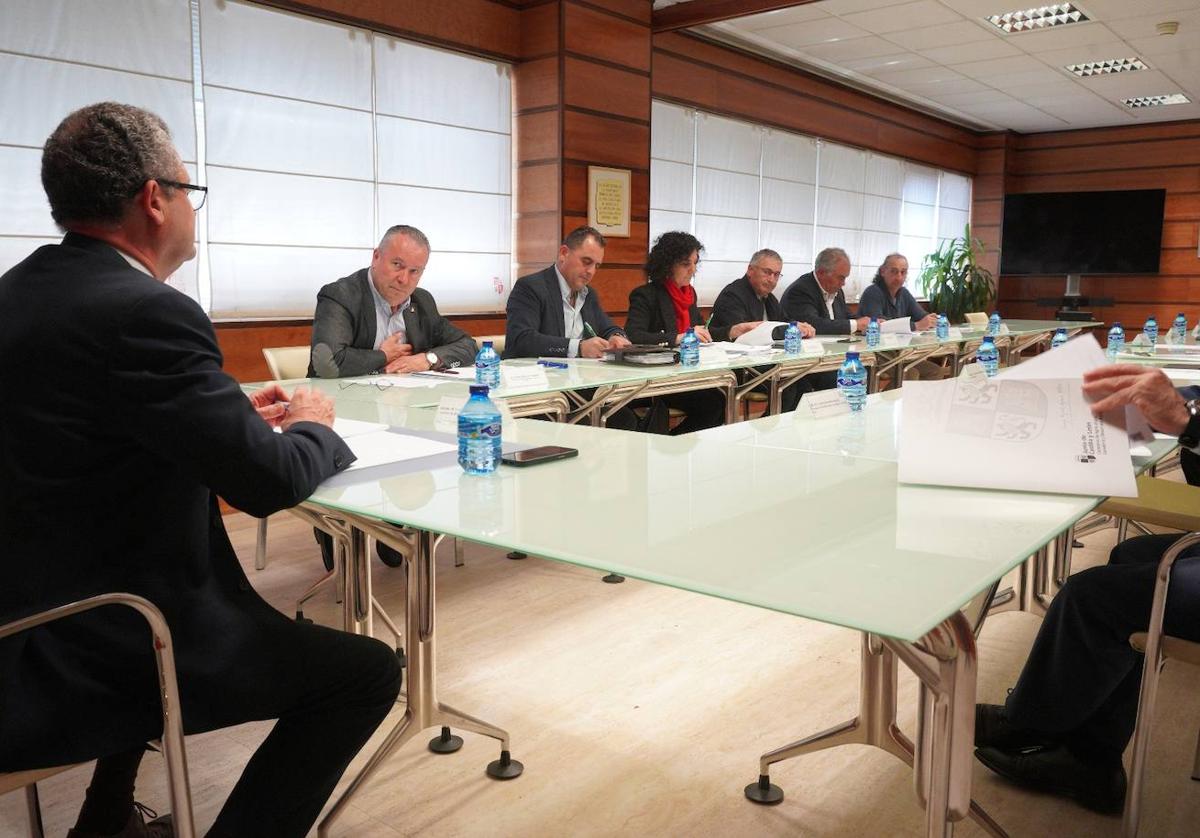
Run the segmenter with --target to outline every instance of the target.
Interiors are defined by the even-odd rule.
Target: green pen
[[[591,326],[584,320],[584,333],[587,338],[593,338],[597,337],[597,335]]]

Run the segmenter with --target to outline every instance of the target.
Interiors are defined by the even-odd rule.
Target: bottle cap
[[[859,360],[859,351],[847,351],[846,356],[845,355],[847,361],[852,360]]]
[[[493,346],[493,341],[487,340],[489,341],[483,341],[482,345],[484,349],[485,348],[492,348]]]
[[[482,384],[471,384],[469,388],[471,395],[488,395],[490,386]]]

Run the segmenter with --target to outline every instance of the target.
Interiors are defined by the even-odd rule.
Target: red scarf
[[[692,326],[690,314],[690,309],[696,299],[694,287],[690,284],[686,286],[679,286],[672,279],[667,278],[664,284],[669,295],[673,306],[676,320],[676,334],[683,334]]]

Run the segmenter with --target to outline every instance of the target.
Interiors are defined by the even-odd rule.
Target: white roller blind
[[[86,104],[106,100],[121,101],[151,110],[163,117],[186,164],[194,162],[196,145],[191,92],[191,28],[188,4],[177,0],[122,0],[103,4],[84,0],[6,0],[0,8],[0,181],[4,186],[4,201],[0,203],[0,274],[6,271],[42,244],[58,241],[62,235],[52,220],[40,179],[41,149],[47,137],[68,113]],[[183,267],[170,282],[196,297],[195,265]]]

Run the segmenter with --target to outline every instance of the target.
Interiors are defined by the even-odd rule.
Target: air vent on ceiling
[[[1059,3],[988,16],[986,20],[1006,33],[1016,33],[1046,29],[1052,27],[1088,21],[1089,19],[1084,13],[1070,3]]]

